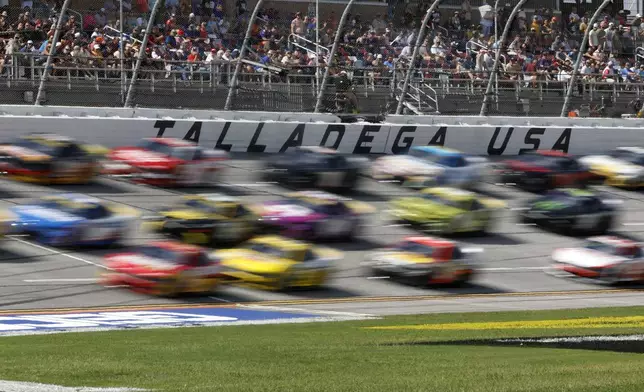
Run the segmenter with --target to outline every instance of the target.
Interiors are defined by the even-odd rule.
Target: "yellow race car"
[[[604,181],[608,185],[623,188],[640,188],[644,186],[644,148],[638,147],[619,147],[602,155],[591,155],[580,158],[580,162],[587,166],[591,172]]]
[[[143,228],[155,232],[174,238],[179,239],[183,242],[198,245],[237,243],[249,239],[258,230],[259,217],[237,199],[229,196],[218,194],[185,195],[176,205],[163,208],[155,215],[150,215],[143,218]]]
[[[221,250],[213,253],[213,257],[221,261],[222,274],[243,283],[254,285],[273,290],[284,290],[297,287],[319,287],[325,284],[332,270],[332,264],[341,258],[342,254],[334,250],[279,236],[260,236],[250,240],[237,249]]]
[[[25,182],[44,184],[83,184],[91,181],[100,171],[100,159],[108,150],[100,146],[83,144],[71,138],[54,134],[42,133],[35,133],[17,138],[8,144],[0,145],[0,169],[12,179]]]

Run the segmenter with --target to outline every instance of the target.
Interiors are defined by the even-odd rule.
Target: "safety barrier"
[[[144,137],[174,137],[194,141],[209,147],[235,152],[258,153],[278,153],[300,145],[312,145],[330,147],[347,154],[403,154],[412,146],[439,145],[477,155],[514,155],[536,149],[553,149],[575,154],[588,154],[601,152],[620,146],[639,145],[642,140],[642,129],[635,127],[592,127],[559,125],[545,126],[481,125],[432,125],[381,123],[356,123],[281,121],[155,119],[151,118],[119,118],[28,116],[2,116],[0,120],[0,140],[7,141],[14,136],[35,132],[56,132],[88,142],[111,147],[136,144]]]

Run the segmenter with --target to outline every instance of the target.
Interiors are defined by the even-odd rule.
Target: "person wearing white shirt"
[[[402,50],[399,56],[399,58],[407,58],[411,56],[413,52],[410,44],[407,44]]]

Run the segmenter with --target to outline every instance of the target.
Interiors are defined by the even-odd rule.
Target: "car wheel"
[[[180,295],[182,291],[180,281],[180,279],[170,279],[165,282],[161,283],[157,290],[159,296],[169,298],[175,298]]]
[[[452,283],[456,286],[462,286],[470,282],[474,274],[471,270],[470,272],[469,272],[465,274],[462,274]]]

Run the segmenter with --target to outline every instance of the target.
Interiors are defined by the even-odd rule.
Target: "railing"
[[[318,44],[299,35],[295,34],[291,34],[288,38],[288,44],[300,48],[304,50],[310,54],[316,54],[316,50],[308,48],[308,47],[299,43],[298,41],[304,42],[312,46],[317,50],[325,52],[325,55],[328,55],[329,51],[329,48]]]
[[[148,63],[141,71],[135,94],[137,104],[146,106],[175,107],[219,107],[234,70],[234,62],[198,62],[192,63],[156,60]],[[268,72],[257,67],[258,71],[240,73],[236,107],[258,111],[276,108],[280,110],[299,111],[311,110],[317,89],[314,67],[275,68]],[[47,104],[88,104],[89,95],[100,106],[121,106],[121,72],[117,59],[105,60],[92,65],[75,62],[70,58],[57,58],[46,82],[46,90],[51,99]],[[413,79],[407,99],[422,112],[439,110],[444,114],[476,114],[490,73],[483,71],[465,70],[459,73],[441,69],[418,69]],[[501,71],[498,78],[498,85],[494,90],[496,104],[490,114],[514,112],[514,105],[530,105],[530,113],[538,109],[542,115],[558,115],[554,107],[560,108],[568,85],[567,76],[559,75],[554,78],[545,73],[527,74],[523,73],[513,74]],[[364,112],[380,112],[397,99],[398,86],[405,69],[398,62],[394,68],[347,68],[352,81]],[[606,81],[598,74],[582,74],[578,79],[572,108],[587,102],[625,107],[626,103],[644,94],[644,80],[623,81],[619,75],[613,75],[612,82]],[[45,56],[16,53],[6,61],[0,83],[0,103],[24,103],[22,93],[36,90],[44,68]],[[127,60],[124,71],[127,83],[132,73],[132,62]],[[333,81],[325,93],[333,100]],[[245,60],[245,64],[262,65]],[[96,60],[88,57],[87,62]],[[328,106],[333,107],[330,100]]]

